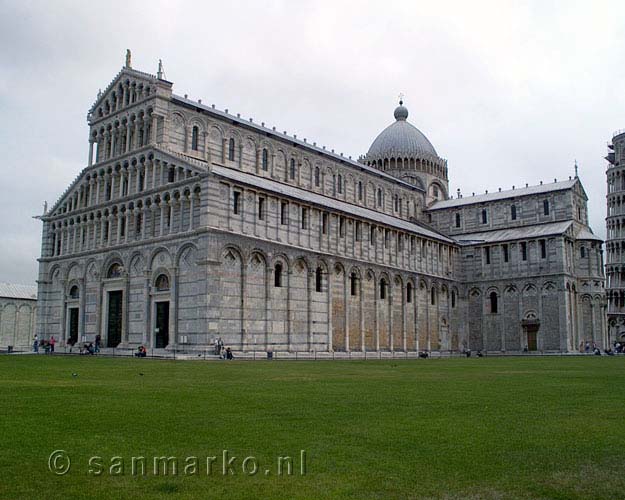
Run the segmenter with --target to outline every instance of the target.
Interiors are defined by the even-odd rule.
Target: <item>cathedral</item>
[[[104,348],[133,349],[143,345],[158,352],[206,350],[219,338],[235,352],[403,352],[481,350],[492,352],[572,352],[584,341],[608,344],[602,242],[588,227],[586,194],[579,178],[470,196],[449,193],[448,165],[421,131],[410,123],[408,108],[400,101],[388,126],[374,139],[367,153],[355,160],[310,141],[177,94],[159,66],[156,76],[133,69],[129,53],[125,64],[88,111],[89,151],[87,164],[44,216],[38,279],[37,332],[42,339],[54,335],[60,346],[93,341],[99,334]]]

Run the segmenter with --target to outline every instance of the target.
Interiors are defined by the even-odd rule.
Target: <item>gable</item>
[[[123,107],[156,95],[161,88],[171,94],[172,83],[165,80],[160,79],[153,75],[129,68],[125,67],[120,70],[103,92],[99,92],[96,100],[88,112],[88,121],[92,123],[106,117]]]

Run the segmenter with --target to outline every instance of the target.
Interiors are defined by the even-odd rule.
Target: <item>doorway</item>
[[[526,328],[527,340],[528,351],[537,351],[537,338],[538,326],[530,326]]]
[[[168,332],[169,328],[169,301],[160,301],[155,303],[156,305],[155,332],[155,348],[165,348],[169,343],[169,336]]]
[[[68,344],[72,345],[76,344],[78,340],[79,312],[79,309],[75,307],[71,307],[73,308],[69,308],[69,332]]]
[[[107,336],[107,347],[112,348],[116,347],[121,343],[122,333],[122,290],[112,291],[108,292],[108,313]]]

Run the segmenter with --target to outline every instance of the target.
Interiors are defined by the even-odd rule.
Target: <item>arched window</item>
[[[320,171],[319,167],[316,167],[314,173],[314,182],[316,187],[319,187],[320,185]]]
[[[283,269],[282,264],[278,262],[275,266],[274,275],[274,286],[277,287],[282,287],[282,273]]]
[[[397,194],[396,194],[394,198],[394,210],[397,212],[399,209],[399,198]]]
[[[517,209],[516,205],[512,205],[511,208],[511,220],[516,220],[517,218]]]
[[[342,186],[343,186],[342,176],[340,173],[338,176],[338,182],[337,189],[339,194],[341,194],[343,190]]]
[[[413,292],[413,288],[412,283],[409,282],[407,285],[406,290],[406,302],[408,303],[412,303]]]
[[[380,299],[382,300],[386,299],[387,289],[387,285],[385,280],[381,278],[380,283]]]
[[[78,299],[79,297],[79,291],[78,286],[74,285],[75,286],[72,286],[69,293],[69,297],[72,299]]]
[[[122,276],[123,271],[123,267],[118,263],[113,263],[109,268],[107,274],[107,278],[118,278]]]
[[[322,292],[322,285],[323,281],[322,276],[323,276],[323,272],[321,267],[317,267],[315,274],[315,288],[316,292]]]
[[[358,292],[358,278],[356,273],[352,271],[350,278],[350,290],[351,296],[357,296]]]
[[[231,162],[235,160],[235,142],[234,138],[230,138],[229,141],[228,154],[228,158]]]
[[[378,188],[377,195],[377,202],[378,206],[382,206],[383,200],[383,194],[381,188]]]
[[[358,184],[358,200],[362,200],[363,198],[363,194],[362,181],[359,181]]]
[[[456,228],[459,228],[461,225],[461,218],[460,213],[456,213],[455,216],[455,224]]]
[[[265,171],[269,170],[268,169],[268,150],[265,148],[263,148],[262,153],[262,169]]]
[[[491,314],[496,314],[498,311],[498,298],[496,292],[492,291],[489,296],[490,304],[490,310]]]
[[[160,274],[157,278],[155,282],[155,286],[156,290],[160,292],[163,291],[167,291],[170,289],[169,278],[164,274]]]
[[[432,287],[431,292],[431,305],[435,305],[436,303],[436,291],[434,287]]]
[[[456,307],[456,292],[454,291],[452,291],[451,296],[451,307],[454,308]]]
[[[586,250],[584,246],[583,245],[580,249],[580,256],[581,258],[585,258],[586,256]]]
[[[197,151],[198,149],[198,144],[199,128],[195,125],[192,130],[192,137],[191,146],[192,150]]]
[[[292,158],[290,161],[290,165],[289,174],[290,179],[295,179],[296,167],[295,159]]]
[[[438,187],[439,186],[433,185],[433,197],[438,198],[439,196],[439,191]]]

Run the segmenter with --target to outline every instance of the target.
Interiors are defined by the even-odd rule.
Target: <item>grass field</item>
[[[347,362],[189,362],[87,357],[1,356],[0,361],[0,498],[212,498],[227,495],[233,498],[552,498],[562,499],[625,498],[625,358],[574,357],[509,358]],[[58,448],[68,452],[72,468],[63,476],[49,471],[49,455]],[[177,476],[170,461],[167,475],[154,474],[152,457],[178,457]],[[230,473],[223,476],[223,449],[236,458]],[[279,456],[293,457],[292,475],[283,459],[281,476],[277,473]],[[139,459],[132,471],[132,457],[146,456],[146,473],[142,476]],[[194,475],[193,457],[200,463]],[[62,457],[51,465],[62,467]],[[244,472],[241,460],[249,458]],[[300,450],[305,450],[303,468]]]

